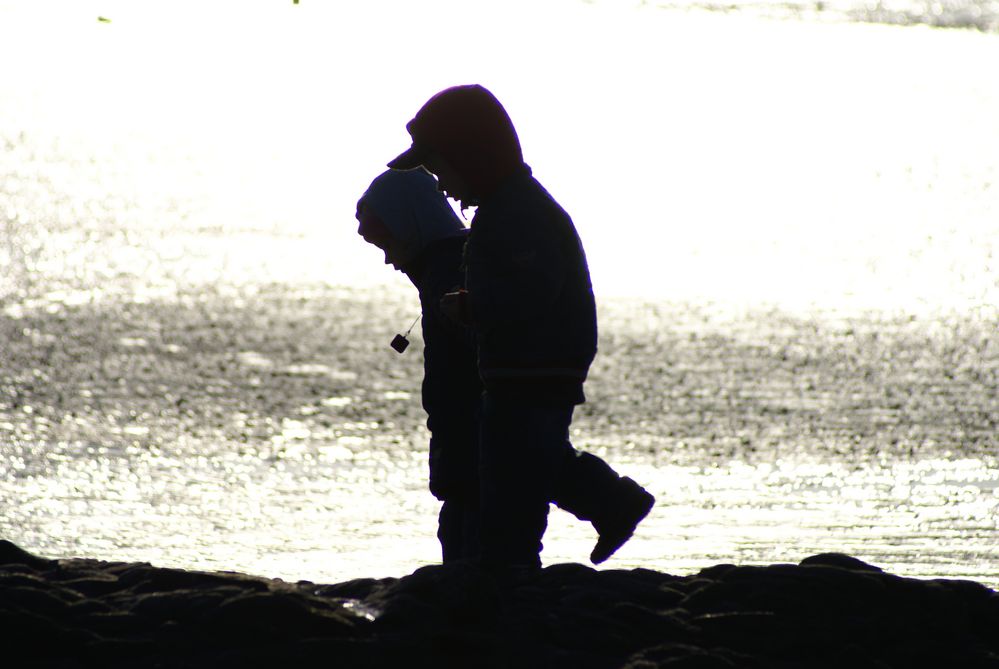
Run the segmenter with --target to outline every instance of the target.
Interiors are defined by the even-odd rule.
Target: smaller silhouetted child
[[[424,347],[424,377],[422,387],[422,403],[428,417],[427,425],[431,435],[429,449],[429,481],[432,494],[443,502],[439,516],[438,534],[444,562],[476,557],[478,543],[476,536],[478,496],[477,454],[478,446],[478,406],[482,388],[475,364],[474,336],[468,329],[443,316],[439,304],[442,296],[460,286],[463,278],[459,263],[468,232],[437,188],[436,180],[424,171],[401,172],[387,171],[374,180],[357,204],[358,232],[365,240],[385,251],[385,263],[406,274],[420,293]]]

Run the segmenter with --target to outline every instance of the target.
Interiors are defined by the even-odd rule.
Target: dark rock
[[[29,553],[7,540],[0,540],[0,565],[22,565],[35,570],[43,570],[49,567],[54,561],[38,557]]]
[[[110,613],[115,610],[108,603],[95,599],[83,599],[79,601],[71,604],[67,608],[67,612],[69,616],[74,617],[86,616],[94,614],[105,614]]]
[[[482,624],[494,621],[498,615],[501,606],[499,586],[492,574],[472,564],[456,564],[424,567],[378,590],[365,600],[383,613],[378,622],[384,624],[398,620],[412,619],[415,624],[441,624],[465,626]]]
[[[315,594],[322,597],[356,599],[363,599],[369,597],[377,590],[382,590],[398,580],[393,578],[377,579],[366,578],[353,580],[342,583],[309,587]]]
[[[880,568],[866,563],[854,557],[839,553],[823,553],[803,559],[800,563],[802,566],[813,565],[820,565],[836,567],[855,571],[884,572]]]
[[[81,651],[81,656],[87,659],[89,665],[106,667],[129,666],[133,664],[137,658],[149,658],[151,663],[157,652],[157,646],[150,640],[142,638],[99,638],[87,644]]]
[[[442,612],[430,604],[413,595],[406,593],[401,593],[393,596],[387,601],[379,602],[381,613],[375,621],[379,628],[407,629],[421,631],[425,634],[441,628],[446,622],[446,617]]]
[[[713,581],[721,579],[729,572],[736,568],[736,565],[724,563],[712,566],[701,570],[698,575],[698,578]]]
[[[196,669],[348,666],[354,669],[380,669],[387,667],[570,669],[729,669],[883,669],[933,667],[999,669],[999,594],[978,583],[955,580],[920,580],[897,577],[846,555],[828,554],[807,559],[798,565],[743,566],[724,564],[685,578],[646,570],[597,570],[581,565],[556,565],[542,570],[496,574],[469,564],[425,567],[396,579],[360,579],[340,584],[288,583],[238,574],[159,569],[151,565],[37,558],[8,543],[0,545],[0,588],[0,640],[10,658],[30,654],[36,667],[71,669],[152,667]]]
[[[173,590],[162,592],[148,592],[130,599],[117,598],[122,608],[128,607],[128,611],[144,620],[160,624],[168,621],[181,622],[200,623],[206,615],[215,611],[229,598],[238,596],[243,593],[238,588],[226,587],[221,589],[185,590]]]
[[[744,607],[743,603],[757,592],[758,588],[754,583],[746,581],[738,582],[722,582],[709,582],[681,600],[685,609],[698,614],[720,613],[739,610]]]
[[[149,630],[150,626],[148,620],[132,613],[116,611],[91,613],[74,617],[74,624],[81,626],[104,638],[109,637],[122,638],[132,635],[145,635]]]
[[[567,585],[577,587],[590,581],[597,576],[598,572],[592,567],[576,563],[565,563],[548,566],[542,570],[531,580],[548,589],[557,588]]]
[[[266,591],[268,586],[261,579],[249,578],[238,574],[210,573],[193,571],[154,569],[146,565],[141,565],[134,568],[122,571],[118,576],[118,582],[136,593],[161,592],[175,590],[188,590],[195,587],[202,588],[217,586],[230,586],[237,581],[242,588],[259,592]]]
[[[18,586],[6,587],[0,585],[0,607],[7,609],[31,611],[47,616],[59,617],[65,613],[69,604],[66,599],[59,595],[63,594],[58,590],[43,590],[38,588]]]
[[[349,616],[310,606],[308,599],[291,592],[272,592],[265,593],[249,593],[226,599],[204,617],[204,623],[220,635],[231,635],[234,640],[244,639],[248,636],[258,639],[290,640],[316,637],[327,638],[349,635],[355,626]]]
[[[762,666],[751,658],[725,649],[711,649],[679,643],[670,643],[647,649],[636,654],[627,660],[622,669],[657,669],[661,668],[678,669],[754,669]]]
[[[95,575],[82,578],[73,579],[62,582],[63,587],[77,593],[83,597],[98,597],[123,589],[117,578],[111,575]]]

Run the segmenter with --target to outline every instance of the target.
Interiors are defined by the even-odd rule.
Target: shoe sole
[[[600,551],[601,541],[606,538],[606,535],[601,535],[598,541],[597,545],[591,553],[590,560],[593,564],[600,564],[608,559],[633,536],[637,527],[649,514],[655,503],[655,498],[651,494],[647,493],[648,497],[644,507],[628,531],[611,539],[607,547],[602,551]]]

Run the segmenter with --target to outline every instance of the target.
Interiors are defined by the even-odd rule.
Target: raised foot
[[[655,502],[655,498],[637,483],[628,477],[622,477],[621,482],[623,487],[620,495],[615,501],[614,506],[604,518],[592,521],[599,537],[590,557],[592,563],[599,564],[605,561],[630,539],[639,523],[648,515]]]

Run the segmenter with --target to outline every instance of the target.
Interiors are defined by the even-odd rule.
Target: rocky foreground
[[[348,667],[353,668],[420,667],[608,668],[843,667],[854,669],[894,667],[999,668],[999,594],[980,584],[961,580],[917,580],[895,576],[843,554],[823,554],[792,564],[757,567],[719,565],[685,578],[648,570],[596,570],[577,564],[563,564],[498,580],[471,565],[428,566],[400,579],[362,579],[331,585],[265,579],[233,573],[209,573],[85,559],[51,560],[29,554],[8,541],[0,541],[0,642],[7,667]]]

